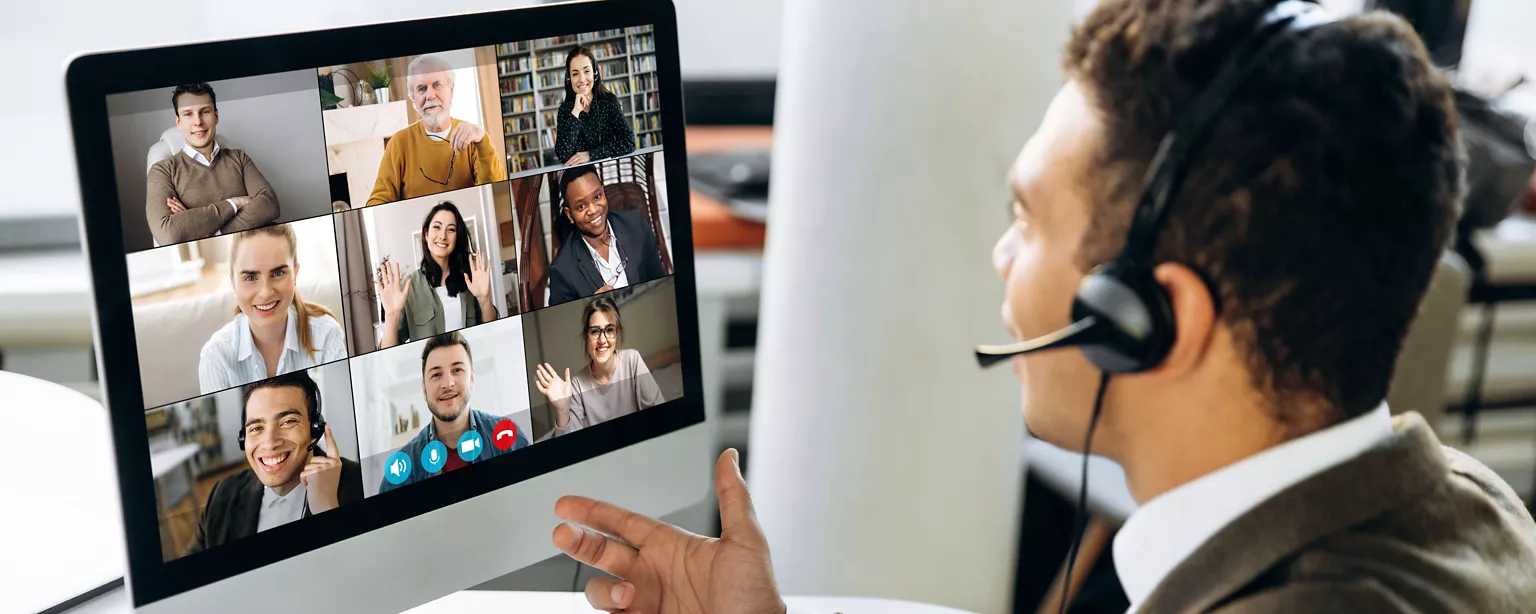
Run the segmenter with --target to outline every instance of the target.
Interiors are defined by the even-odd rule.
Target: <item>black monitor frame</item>
[[[222,41],[81,55],[70,63],[65,78],[82,202],[83,245],[93,278],[94,321],[104,405],[110,413],[127,542],[129,581],[135,607],[152,603],[509,486],[704,421],[696,284],[675,8],[666,0],[626,0],[571,3]],[[654,26],[663,136],[670,211],[684,396],[642,412],[529,447],[524,450],[265,532],[260,536],[167,562],[161,560],[156,494],[151,471],[123,235],[108,126],[107,96],[188,82],[204,82],[642,25]]]

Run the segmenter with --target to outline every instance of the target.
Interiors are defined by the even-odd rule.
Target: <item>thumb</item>
[[[715,483],[721,518],[721,538],[766,548],[766,540],[755,514],[755,509],[739,466],[739,453],[734,449],[727,449],[718,459],[715,471]]]
[[[407,277],[402,288],[402,294],[408,293],[410,288],[412,284],[412,278]]]

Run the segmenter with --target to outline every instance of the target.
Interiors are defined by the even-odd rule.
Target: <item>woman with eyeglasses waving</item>
[[[573,376],[569,368],[564,369],[563,375],[548,363],[542,363],[536,368],[537,389],[548,397],[555,413],[555,435],[562,435],[660,404],[665,400],[638,350],[621,348],[624,332],[619,310],[611,299],[604,297],[589,302],[583,312],[581,337],[584,341],[587,366]]]
[[[451,201],[443,201],[431,209],[423,221],[421,233],[421,262],[415,271],[403,276],[398,263],[384,262],[376,276],[376,289],[384,313],[380,349],[495,320],[498,316],[492,292],[490,257],[471,252],[467,227],[457,207]]]

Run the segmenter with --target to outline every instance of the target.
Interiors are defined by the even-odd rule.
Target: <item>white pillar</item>
[[[1002,283],[990,268],[990,248],[1007,225],[1005,173],[1060,85],[1060,48],[1071,27],[1072,0],[948,3],[929,0],[785,0],[770,206],[752,422],[750,480],[785,594],[838,594],[911,599],[986,613],[1007,611],[1011,600],[1020,505],[1022,426],[1017,385],[1006,368],[984,372],[975,365],[973,346],[1007,338],[999,321]]]

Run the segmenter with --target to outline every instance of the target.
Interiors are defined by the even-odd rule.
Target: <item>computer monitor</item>
[[[83,203],[83,237],[94,285],[94,316],[105,405],[110,410],[127,545],[130,601],[143,612],[265,612],[276,599],[295,612],[399,611],[553,556],[554,501],[571,492],[600,497],[658,516],[695,504],[708,493],[711,444],[705,427],[675,14],[667,1],[588,2],[79,56],[68,67],[66,82]]]

